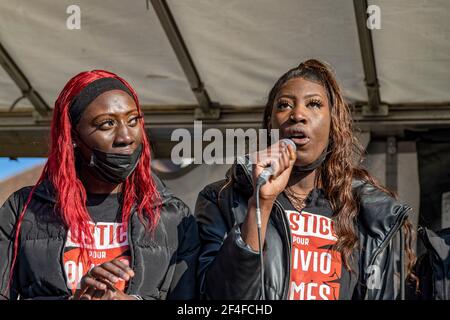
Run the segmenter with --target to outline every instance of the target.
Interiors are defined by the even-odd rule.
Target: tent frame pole
[[[185,74],[198,103],[199,107],[195,111],[195,119],[220,119],[220,109],[218,104],[212,102],[204,85],[181,34],[166,0],[151,0],[152,5],[166,34],[170,43]]]
[[[364,106],[363,111],[363,116],[387,116],[389,111],[388,104],[381,104],[381,100],[374,53],[373,42],[371,31],[367,26],[366,22],[368,17],[367,12],[368,5],[367,0],[354,0],[354,9],[360,46],[366,86],[368,95],[368,105]]]
[[[40,95],[33,87],[25,75],[12,58],[7,51],[4,46],[0,42],[0,63],[4,69],[17,86],[22,92],[22,97],[26,97],[34,107],[40,117],[48,117],[51,110],[50,108]],[[13,107],[9,110],[12,111]]]

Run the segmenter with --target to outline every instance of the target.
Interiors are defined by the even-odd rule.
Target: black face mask
[[[122,183],[127,179],[136,168],[142,152],[142,144],[140,144],[136,150],[131,154],[107,153],[97,149],[93,149],[87,146],[92,152],[91,159],[87,165],[93,169],[94,169],[97,177],[106,182],[113,183]],[[80,153],[79,156],[85,164],[87,162]]]
[[[319,167],[324,161],[329,153],[331,153],[331,151],[328,151],[328,145],[321,154],[316,160],[309,164],[304,166],[294,166],[293,171],[296,172],[307,172],[312,171]]]

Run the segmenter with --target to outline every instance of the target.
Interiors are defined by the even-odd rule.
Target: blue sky
[[[11,160],[8,158],[0,157],[0,181],[17,174],[35,166],[41,164],[45,163],[46,158],[19,158],[16,160]]]

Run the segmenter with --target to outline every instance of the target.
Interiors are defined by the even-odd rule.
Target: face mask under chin
[[[327,146],[324,150],[319,156],[318,158],[311,163],[307,165],[301,166],[294,166],[293,170],[295,171],[293,172],[299,172],[299,173],[312,171],[319,167],[324,161],[329,153],[331,153],[332,152],[328,150],[328,144]]]

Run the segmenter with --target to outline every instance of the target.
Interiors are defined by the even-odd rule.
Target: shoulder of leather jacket
[[[380,240],[385,237],[403,216],[404,213],[411,208],[407,205],[399,201],[390,195],[367,182],[356,180],[353,183],[353,189],[359,200],[360,211],[358,217],[359,227],[364,229],[372,237],[377,238]]]
[[[200,195],[201,195],[209,200],[214,200],[215,202],[220,191],[225,185],[227,183],[227,179],[222,179],[207,185],[200,191]]]
[[[199,218],[199,215],[206,214],[202,208],[206,204],[205,200],[214,204],[220,209],[224,206],[228,206],[228,201],[230,196],[229,194],[225,194],[221,191],[228,185],[229,180],[225,179],[220,180],[207,185],[202,189],[198,195],[195,211],[195,215]],[[220,199],[218,198],[220,194]],[[222,209],[218,211],[223,211]]]

